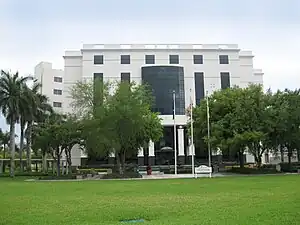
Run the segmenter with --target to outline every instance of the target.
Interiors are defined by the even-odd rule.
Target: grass
[[[108,225],[113,224],[121,224],[119,220],[132,219],[144,219],[148,222],[136,224],[185,225],[197,225],[204,224],[217,225],[233,225],[237,224],[244,225],[255,224],[272,225],[299,224],[300,212],[300,176],[296,175],[269,176],[243,177],[185,179],[129,181],[97,181],[75,182],[27,182],[5,178],[0,179],[0,224],[11,225],[24,225],[69,224],[73,225],[102,224]]]

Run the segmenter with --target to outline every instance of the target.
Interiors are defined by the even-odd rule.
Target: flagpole
[[[209,115],[210,117],[209,112],[209,104],[208,91],[206,91],[206,98],[207,114],[207,135],[208,141],[207,139],[208,153],[208,162],[210,168],[211,166],[211,153],[210,138],[210,120]],[[211,178],[211,174],[210,172],[210,176]]]
[[[191,148],[192,160],[192,174],[194,178],[195,176],[195,166],[194,157],[195,153],[194,148],[194,140],[193,125],[193,107],[192,94],[192,90],[190,89],[191,96],[190,99],[190,106],[191,110],[190,108],[191,124],[191,146],[192,150]]]
[[[175,169],[174,170],[176,176],[177,174],[177,141],[176,132],[177,134],[176,129],[176,120],[175,122],[176,113],[175,108],[176,110],[176,101],[175,90],[173,90],[173,113],[174,129],[174,161],[175,159],[174,165]]]

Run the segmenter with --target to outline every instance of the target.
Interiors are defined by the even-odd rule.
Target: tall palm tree
[[[19,77],[19,73],[11,74],[2,70],[0,80],[0,104],[1,110],[7,121],[10,127],[10,141],[9,143],[11,159],[10,176],[14,178],[15,170],[15,124],[19,121],[22,108],[26,108],[29,104],[29,100],[26,98],[27,96],[23,94],[23,89],[25,86],[27,81],[32,78],[28,77]]]
[[[27,125],[26,133],[25,134],[27,142],[26,149],[27,161],[27,165],[26,167],[28,172],[32,171],[31,170],[31,154],[32,138],[32,134],[33,126],[35,122],[37,123],[44,122],[47,118],[47,117],[53,113],[53,109],[52,107],[48,102],[48,98],[44,95],[40,93],[41,84],[36,81],[35,81],[32,88],[30,89],[26,89],[27,93],[24,94],[29,97],[27,98],[32,100],[31,101],[31,105],[30,110],[24,112],[24,120]]]
[[[20,120],[20,155],[19,153],[20,159],[20,163],[21,173],[23,170],[23,163],[22,161],[24,148],[25,130],[25,129],[27,125],[29,123],[27,122],[32,120],[35,109],[37,106],[37,102],[35,98],[35,94],[26,84],[23,88],[23,94],[29,102],[30,104],[27,105],[27,107],[21,109]],[[34,85],[33,89],[35,87]]]

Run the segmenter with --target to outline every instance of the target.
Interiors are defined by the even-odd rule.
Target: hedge
[[[300,168],[300,162],[292,162],[291,164],[287,163],[280,163],[281,171],[284,172],[298,172],[298,171]]]

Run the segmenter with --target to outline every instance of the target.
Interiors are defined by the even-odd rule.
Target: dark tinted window
[[[62,77],[54,77],[54,82],[57,82],[62,83],[62,79],[63,81]]]
[[[130,82],[130,73],[121,73],[121,79],[122,83],[124,81]]]
[[[103,64],[103,55],[94,55],[94,64]]]
[[[101,105],[103,101],[103,73],[94,73],[94,81],[93,83],[94,87],[93,91],[94,89],[94,103],[95,107],[97,105]]]
[[[231,88],[230,87],[230,76],[229,72],[222,72],[220,73],[221,79],[221,89]]]
[[[155,64],[155,55],[146,55],[145,58],[145,64]]]
[[[222,64],[229,64],[229,59],[228,55],[219,55],[219,63]]]
[[[121,64],[130,64],[130,55],[121,55]]]
[[[58,89],[53,89],[53,94],[56,95],[62,95],[62,90]]]
[[[194,62],[194,64],[203,64],[203,55],[195,55],[193,56]]]
[[[185,115],[185,103],[184,80],[184,74],[183,67],[175,66],[148,66],[146,67],[142,67],[142,83],[149,85],[152,91],[154,98],[153,106],[152,107],[152,111],[158,112],[163,115],[173,115],[173,90],[175,90],[176,96],[175,100],[176,106],[175,111],[177,115]]]
[[[62,103],[60,102],[53,102],[53,107],[61,108],[62,107]]]
[[[204,97],[204,92],[205,94],[204,85],[204,73],[202,72],[197,72],[194,74],[195,84],[195,90],[196,100],[196,104],[199,105],[202,98],[203,99]]]
[[[169,55],[169,63],[172,64],[179,64],[179,55]]]

